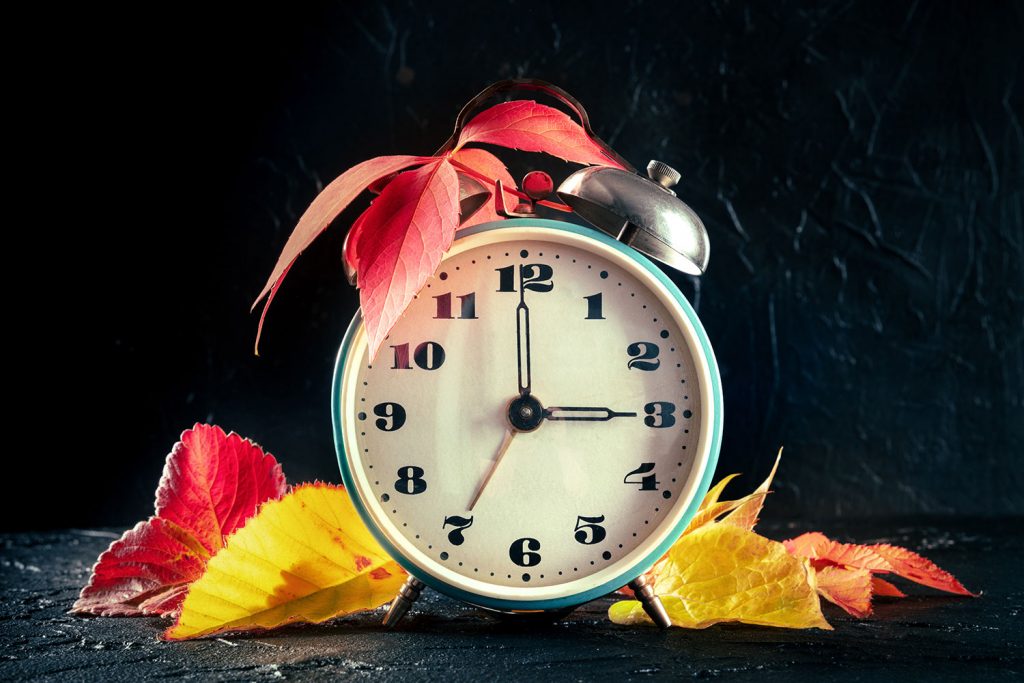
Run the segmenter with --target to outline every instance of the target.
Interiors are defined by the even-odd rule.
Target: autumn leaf
[[[470,143],[488,143],[530,152],[543,152],[578,164],[595,164],[623,168],[621,164],[612,158],[588,135],[584,129],[567,115],[557,109],[540,104],[532,100],[515,100],[498,104],[475,116],[462,129],[455,151]]]
[[[70,613],[115,616],[172,613],[179,607],[186,587],[201,575],[209,558],[223,547],[225,537],[243,524],[264,501],[280,497],[286,490],[285,478],[277,461],[253,442],[234,433],[227,434],[219,427],[197,423],[193,428],[184,431],[168,455],[156,495],[155,515],[127,531],[100,556]]]
[[[864,618],[870,615],[872,611],[871,601],[872,597],[872,573],[865,569],[828,566],[816,571],[816,583],[819,594],[831,602],[839,606],[852,615],[859,618]]]
[[[167,640],[181,640],[225,632],[272,628],[294,622],[318,623],[344,614],[378,607],[391,599],[405,581],[405,572],[389,558],[363,524],[343,487],[317,483],[300,485],[282,499],[264,504],[257,515],[228,539],[226,547],[209,561],[205,574],[191,586],[176,623],[161,636]]]
[[[384,338],[426,281],[434,272],[453,240],[459,217],[458,182],[455,168],[444,158],[438,158],[419,168],[401,173],[386,186],[367,211],[364,226],[354,247],[359,268],[360,298],[364,324],[368,336],[369,356],[372,361]]]
[[[655,579],[654,587],[674,625],[689,628],[704,628],[720,622],[735,622],[778,627],[831,629],[821,612],[814,581],[814,574],[806,561],[789,554],[781,544],[736,526],[720,523],[709,523],[682,537],[671,548]],[[651,623],[639,602],[631,600],[614,603],[609,610],[609,619],[618,624]]]
[[[488,178],[502,181],[506,206],[514,210],[520,200],[518,196],[506,190],[509,188],[516,188],[515,181],[504,164],[499,158],[486,150],[474,148],[463,148],[453,153],[451,158],[455,161],[459,162]],[[507,217],[498,214],[495,209],[494,186],[488,187],[491,191],[490,197],[478,211],[459,225],[460,230],[491,221],[503,220]]]

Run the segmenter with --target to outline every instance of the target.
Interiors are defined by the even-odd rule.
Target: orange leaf
[[[872,580],[871,572],[865,569],[847,568],[829,566],[817,571],[817,589],[819,594],[857,618],[865,618],[871,614]]]
[[[923,585],[947,592],[974,597],[979,595],[969,591],[952,575],[925,558],[918,554],[903,548],[887,544],[877,544],[869,547],[876,553],[887,560],[892,568],[892,572],[902,577]]]
[[[815,567],[837,566],[864,569],[874,572],[892,572],[891,564],[871,546],[836,542],[817,532],[812,532],[783,542],[792,554],[810,559]]]
[[[876,576],[872,576],[872,591],[874,596],[897,597],[906,597],[906,594],[901,591],[898,587],[887,581]]]

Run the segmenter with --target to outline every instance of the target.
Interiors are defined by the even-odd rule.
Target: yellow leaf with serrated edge
[[[752,495],[721,521],[724,523],[750,530],[754,529],[763,506],[764,498],[769,492],[769,488],[778,468],[781,458],[783,447],[779,448],[776,460],[771,471],[767,477]]]
[[[210,560],[203,576],[191,585],[177,622],[161,636],[167,640],[180,640],[225,632],[272,628],[294,622],[317,623],[352,612],[375,608],[390,600],[405,581],[406,575],[399,565],[391,560],[365,527],[344,488],[320,483],[299,486],[281,499],[265,503],[244,526],[228,538],[225,547]]]
[[[680,538],[672,547],[657,572],[654,586],[674,625],[689,628],[704,628],[720,622],[735,622],[778,627],[832,629],[821,613],[813,571],[806,560],[792,557],[783,545],[736,526],[719,523],[710,523]],[[650,623],[639,602],[630,600],[614,603],[609,610],[609,619],[618,624]]]

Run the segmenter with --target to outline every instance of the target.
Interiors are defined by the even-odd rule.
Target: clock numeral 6
[[[657,369],[660,365],[660,360],[656,360],[659,354],[659,348],[657,344],[650,342],[634,342],[627,347],[627,354],[632,357],[627,363],[628,369],[637,369],[643,371],[652,371]]]
[[[624,478],[623,483],[625,484],[640,485],[639,491],[657,491],[659,483],[653,471],[655,467],[655,463],[643,463],[636,469],[628,473]]]
[[[409,495],[415,495],[424,492],[427,488],[427,484],[423,477],[424,471],[421,467],[415,466],[402,466],[397,471],[398,478],[395,483],[395,489],[397,492]]]
[[[510,559],[516,564],[522,567],[530,567],[538,565],[541,561],[541,555],[537,552],[531,552],[540,550],[541,544],[537,539],[525,537],[517,540],[512,543],[509,550]]]
[[[473,525],[473,516],[466,518],[459,516],[445,516],[442,528],[443,529],[450,525],[454,527],[448,534],[448,541],[455,546],[463,545],[465,539],[462,532]]]
[[[392,402],[385,402],[375,406],[373,410],[374,414],[380,418],[375,421],[376,428],[386,432],[396,431],[402,427],[406,421],[406,411],[400,404]]]
[[[576,532],[574,538],[579,543],[587,545],[591,545],[599,543],[606,538],[606,530],[599,523],[604,522],[606,517],[602,516],[592,517],[578,516],[575,528]]]
[[[553,290],[553,268],[547,264],[528,264],[519,266],[519,274],[523,289],[532,291],[549,292]],[[515,265],[495,269],[499,274],[499,287],[498,292],[516,292],[515,273]]]
[[[675,425],[676,419],[674,414],[675,408],[673,403],[662,401],[657,401],[645,404],[644,410],[647,416],[644,420],[645,425],[654,428],[668,428]]]
[[[413,353],[412,359],[419,368],[426,370],[435,370],[441,367],[445,360],[445,351],[439,343],[432,341],[426,341],[416,346]],[[412,369],[410,362],[409,344],[390,345],[394,352],[394,363],[391,369]]]

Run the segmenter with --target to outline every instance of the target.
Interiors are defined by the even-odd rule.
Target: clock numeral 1
[[[597,517],[592,517],[578,516],[575,528],[575,533],[574,537],[577,542],[586,545],[591,545],[599,543],[606,538],[606,530],[599,523],[604,522],[606,518],[602,515]]]
[[[553,290],[553,267],[547,264],[527,264],[519,266],[519,276],[523,289],[532,291],[549,292]],[[499,287],[498,292],[516,292],[515,273],[515,266],[512,265],[495,269],[499,275]]]
[[[661,401],[647,403],[644,408],[647,417],[644,418],[645,425],[655,428],[668,428],[674,426],[676,422],[674,413],[675,405],[669,402]]]
[[[462,532],[473,525],[473,516],[466,518],[459,516],[445,516],[442,528],[443,529],[450,525],[455,528],[448,532],[448,539],[451,544],[455,546],[463,545],[465,539]]]
[[[404,408],[400,404],[392,402],[387,402],[376,405],[373,410],[374,414],[380,418],[375,421],[376,428],[386,432],[396,431],[402,427],[406,421],[406,413]]]
[[[402,466],[397,471],[398,478],[395,483],[395,489],[397,492],[409,495],[415,495],[424,492],[427,488],[427,483],[423,478],[424,470],[417,466]]]
[[[628,473],[624,478],[623,483],[625,484],[640,485],[639,491],[654,491],[658,490],[658,482],[654,473],[655,463],[642,463],[638,468]]]
[[[413,362],[423,370],[435,370],[441,367],[445,360],[445,351],[439,343],[432,341],[427,341],[416,346],[412,355]],[[410,362],[409,343],[389,346],[394,350],[394,364],[391,369],[412,369]]]
[[[660,365],[660,360],[657,359],[660,350],[657,344],[650,342],[634,342],[627,347],[627,354],[632,357],[627,363],[628,369],[636,369],[644,371],[652,371],[657,369]]]
[[[603,296],[601,292],[593,295],[585,297],[584,298],[587,302],[587,315],[585,319],[590,320],[601,320],[605,319],[602,313]]]
[[[452,295],[451,292],[432,297],[436,300],[437,311],[433,319],[454,319],[452,313]],[[477,319],[475,308],[475,291],[471,293],[457,296],[461,303],[459,319]]]
[[[541,562],[541,555],[536,551],[540,550],[541,544],[537,539],[525,537],[517,540],[512,543],[509,550],[510,559],[516,564],[522,567],[530,567],[535,566]]]

